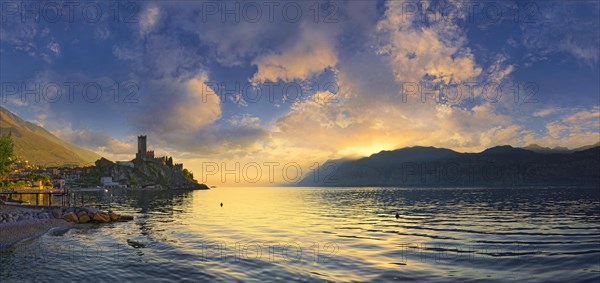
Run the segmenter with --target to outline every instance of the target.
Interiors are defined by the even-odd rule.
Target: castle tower
[[[147,138],[145,135],[141,135],[139,136],[138,137],[138,154],[145,155],[147,152]]]
[[[141,135],[139,136],[138,137],[138,151],[136,154],[136,159],[141,160],[145,160],[148,154],[147,147],[147,139],[145,135]]]

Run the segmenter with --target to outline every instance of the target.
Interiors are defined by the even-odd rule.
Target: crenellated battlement
[[[138,151],[136,154],[136,159],[146,161],[150,161],[163,166],[166,166],[177,172],[183,172],[183,163],[174,163],[172,157],[167,156],[155,157],[155,150],[147,150],[147,137],[144,135],[139,135],[138,138]]]
[[[177,163],[175,164],[174,165],[174,169],[177,171],[183,171],[183,164],[181,163]]]

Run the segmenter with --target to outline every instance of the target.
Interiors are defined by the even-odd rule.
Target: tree
[[[186,178],[190,180],[194,180],[193,173],[194,172],[188,171],[190,170],[184,168],[182,171],[182,175]]]
[[[11,170],[11,166],[14,162],[14,146],[10,132],[8,135],[0,135],[0,180],[5,178]]]

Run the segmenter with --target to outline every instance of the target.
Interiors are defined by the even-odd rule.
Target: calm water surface
[[[92,193],[87,196],[104,209],[110,209],[137,216],[133,222],[79,225],[70,231],[49,233],[37,239],[20,244],[0,256],[0,282],[16,282],[77,280],[113,282],[139,281],[146,282],[234,282],[295,281],[318,282],[330,281],[505,282],[600,282],[600,189],[547,188],[522,189],[472,189],[338,188],[271,188],[223,188],[185,193],[164,193],[149,192],[130,194],[124,192]],[[393,217],[397,211],[400,219]]]

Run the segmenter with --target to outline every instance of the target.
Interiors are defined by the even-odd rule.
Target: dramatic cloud
[[[275,82],[280,81],[306,80],[312,76],[323,72],[326,68],[330,68],[335,66],[337,62],[337,57],[334,50],[334,44],[335,38],[332,38],[330,34],[317,29],[318,27],[314,25],[310,27],[304,27],[299,37],[285,46],[278,53],[265,55],[257,58],[253,63],[259,68],[252,81],[257,83],[268,81]]]
[[[140,110],[138,114],[138,124],[141,129],[159,134],[174,135],[194,133],[200,129],[215,122],[221,115],[220,100],[214,91],[206,84],[207,78],[207,74],[202,72],[192,79],[174,82],[166,79],[153,81],[149,82],[147,89],[149,96],[142,101]]]
[[[297,101],[288,112],[276,121],[273,137],[281,144],[294,147],[299,151],[307,151],[316,156],[368,155],[383,149],[391,149],[415,145],[431,145],[465,151],[478,151],[490,146],[518,141],[524,134],[522,126],[514,125],[515,119],[498,111],[503,104],[477,100],[467,105],[441,104],[435,99],[437,92],[424,101],[417,95],[410,95],[405,99],[400,91],[404,82],[418,83],[425,81],[441,84],[458,83],[478,79],[485,82],[505,79],[513,71],[513,66],[507,63],[508,57],[499,54],[484,71],[477,64],[459,27],[437,24],[429,26],[405,20],[401,12],[401,3],[388,1],[385,15],[376,26],[377,33],[375,40],[379,45],[376,52],[381,58],[352,53],[352,64],[347,64],[342,59],[337,66],[337,80],[340,90],[335,96],[335,102],[319,103],[320,99]],[[328,94],[320,91],[312,97],[318,98]]]
[[[466,41],[459,27],[447,21],[439,21],[427,26],[420,24],[420,16],[416,14],[408,14],[403,11],[405,5],[404,1],[389,1],[387,5],[387,9],[383,20],[378,23],[377,30],[381,35],[381,45],[379,53],[388,57],[393,68],[398,81],[405,82],[414,82],[422,80],[424,76],[431,76],[435,82],[442,82],[447,84],[453,82],[463,82],[480,74],[482,69],[477,67],[472,53],[469,48],[465,46]]]
[[[600,142],[600,106],[595,106],[588,109],[566,108],[558,110],[548,109],[540,111],[537,116],[544,117],[556,113],[556,115],[552,115],[552,119],[545,121],[544,130],[541,134],[532,131],[528,131],[526,136],[523,137],[523,144],[529,144],[534,143],[551,147],[560,146],[574,148],[586,145],[593,144]]]
[[[297,22],[286,19],[279,4],[270,18],[264,5],[259,21],[250,21],[241,14],[225,13],[250,2],[228,2],[163,1],[137,3],[139,9],[131,15],[138,22],[124,23],[104,14],[96,23],[48,23],[31,19],[22,22],[17,14],[0,25],[2,83],[16,83],[18,90],[3,90],[3,105],[27,119],[44,125],[62,138],[116,160],[133,158],[136,134],[148,134],[151,147],[159,154],[171,154],[197,173],[201,171],[203,162],[296,162],[303,165],[346,156],[369,155],[379,151],[417,145],[445,147],[460,151],[477,151],[500,144],[576,147],[597,142],[599,138],[598,77],[598,3],[581,2],[565,4],[538,2],[540,8],[533,22],[516,21],[511,17],[495,22],[487,21],[479,8],[472,19],[462,10],[447,9],[442,16],[435,5],[458,4],[454,1],[349,1],[319,2],[318,16],[311,1],[297,2],[303,13]],[[488,83],[506,83],[503,94],[497,102],[482,94],[482,86]],[[471,82],[478,84],[471,99],[469,89],[463,87],[461,100],[452,100],[444,88]],[[523,102],[529,81],[540,87],[534,101]],[[49,102],[44,97],[57,97],[55,89],[42,93],[50,83],[60,84],[62,93],[61,101]],[[408,13],[402,9],[408,4],[432,10],[426,13]],[[303,90],[303,97],[297,97],[282,90],[290,84]],[[94,101],[95,89],[82,91],[89,84],[102,88],[102,96]],[[501,3],[501,10],[522,7],[513,3]],[[274,99],[268,93],[268,85],[277,85]],[[207,5],[217,4],[218,9],[207,15]],[[71,92],[64,84],[72,82],[80,84]],[[250,98],[262,88],[262,98],[255,100]],[[520,90],[520,99],[513,99],[513,89]],[[32,82],[23,89],[21,82]]]

